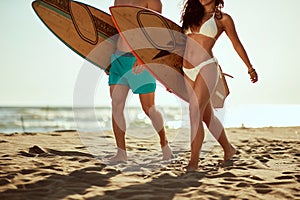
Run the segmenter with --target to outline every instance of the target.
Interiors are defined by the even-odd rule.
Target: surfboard
[[[150,10],[141,7],[129,6],[114,6],[109,8],[112,16],[113,21],[121,36],[128,44],[133,51],[134,55],[138,58],[140,62],[144,64],[150,73],[167,88],[171,90],[175,94],[186,101],[188,101],[188,97],[184,82],[183,72],[181,67],[182,65],[182,61],[185,45],[185,39],[181,33],[181,29],[178,25],[159,14]]]
[[[35,12],[40,19],[52,33],[58,37],[62,42],[79,55],[103,70],[108,70],[110,66],[110,56],[115,51],[118,31],[115,26],[109,14],[105,12],[83,3],[67,0],[37,0],[32,3],[32,6]]]
[[[174,22],[161,15],[160,13],[144,8],[136,6],[120,5],[122,6],[114,6],[110,7],[112,19],[121,36],[127,43],[137,58],[147,69],[159,81],[167,88],[183,100],[188,102],[189,98],[186,87],[182,67],[186,41],[186,37],[182,32],[181,27]],[[212,95],[212,103],[215,108],[220,108],[224,106],[224,102],[229,93],[229,90],[225,78],[221,72],[215,92]]]

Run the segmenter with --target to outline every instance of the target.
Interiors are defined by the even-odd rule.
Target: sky
[[[0,106],[73,106],[75,87],[82,69],[88,67],[98,78],[94,82],[81,84],[95,84],[90,87],[95,89],[94,94],[90,94],[96,106],[110,106],[109,88],[107,84],[107,76],[100,70],[90,65],[83,59],[73,52],[51,33],[39,19],[34,12],[31,6],[32,0],[1,0],[0,25],[1,29],[0,34]],[[238,34],[245,48],[254,67],[258,71],[259,80],[256,84],[252,84],[247,73],[247,69],[233,48],[225,33],[220,37],[213,50],[221,65],[224,72],[233,75],[234,79],[228,80],[231,93],[226,101],[227,105],[260,104],[283,104],[300,105],[300,99],[299,88],[300,84],[299,74],[300,70],[299,60],[300,44],[300,22],[297,14],[300,4],[300,0],[290,0],[286,2],[275,0],[253,0],[249,1],[243,0],[225,0],[223,11],[231,15],[235,23]],[[182,5],[182,0],[162,0],[163,6],[163,15],[180,25],[180,13]],[[165,91],[159,83],[156,95],[158,104],[165,105],[176,105],[180,101],[176,96]],[[113,1],[99,0],[82,0],[81,2],[91,5],[107,12]],[[137,101],[136,95],[129,94],[128,103],[135,105]]]

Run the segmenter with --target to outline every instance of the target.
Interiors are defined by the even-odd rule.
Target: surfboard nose
[[[98,44],[98,39],[96,27],[91,12],[87,6],[71,1],[70,2],[70,14],[74,25],[79,36],[85,41],[94,45]]]

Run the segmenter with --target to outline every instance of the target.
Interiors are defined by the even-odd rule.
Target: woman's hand
[[[252,82],[253,83],[254,83],[258,81],[258,76],[256,70],[254,68],[250,68],[248,71],[249,76],[250,74],[250,78]]]
[[[136,61],[133,66],[132,69],[132,73],[136,75],[137,75],[143,72],[145,67],[137,61]]]

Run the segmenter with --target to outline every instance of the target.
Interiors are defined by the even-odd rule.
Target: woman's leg
[[[145,113],[150,119],[152,123],[153,126],[157,132],[159,136],[160,140],[160,144],[162,149],[163,155],[163,159],[170,159],[172,156],[172,152],[169,146],[168,147],[168,142],[166,137],[163,119],[162,114],[156,109],[155,104],[155,92],[153,92],[151,93],[141,94],[139,95],[142,108]]]
[[[205,111],[206,108],[209,103],[211,94],[215,87],[218,73],[214,63],[205,66],[201,70],[194,83],[190,79],[186,77],[187,84],[186,84],[190,100],[189,104],[191,131],[191,156],[190,161],[187,167],[186,166],[187,171],[192,171],[197,169],[198,165],[200,152],[204,138],[204,130],[203,123]]]
[[[200,152],[204,138],[204,130],[202,121],[203,117],[203,110],[205,107],[205,103],[204,99],[208,99],[206,101],[206,103],[209,98],[205,84],[201,84],[198,87],[198,83],[202,82],[203,83],[203,80],[201,76],[193,86],[194,92],[190,96],[189,109],[190,115],[191,137],[190,135],[191,149],[191,155],[189,163],[187,167],[186,166],[187,171],[193,171],[197,169],[199,160]]]
[[[214,115],[214,112],[211,103],[209,102],[205,109],[203,121],[204,121],[209,130],[219,143],[222,147],[224,151],[224,161],[230,160],[235,153],[236,153],[236,149],[231,145],[227,138],[224,127],[223,126],[219,119]]]

